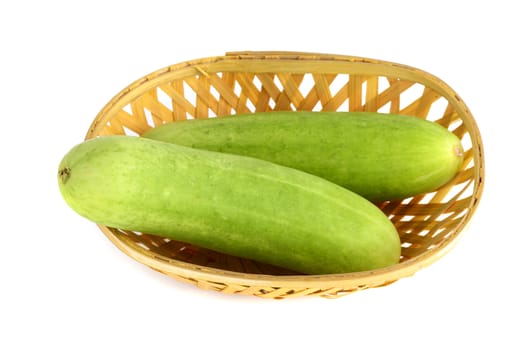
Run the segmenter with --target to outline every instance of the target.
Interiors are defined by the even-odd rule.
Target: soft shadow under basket
[[[162,273],[204,289],[269,298],[285,298],[312,295],[337,297],[368,288],[384,286],[408,276],[436,261],[451,249],[475,211],[483,189],[484,163],[482,141],[474,118],[460,97],[446,84],[436,77],[421,70],[400,64],[351,56],[289,52],[235,52],[220,56],[194,60],[173,65],[152,73],[134,82],[113,98],[95,118],[85,138],[116,134],[140,135],[154,125],[189,118],[205,118],[258,111],[283,110],[372,111],[412,115],[431,120],[448,128],[460,138],[465,149],[465,160],[461,170],[451,182],[434,192],[398,201],[385,202],[379,206],[397,227],[402,243],[402,255],[400,263],[391,267],[365,272],[331,275],[299,275],[271,266],[214,252],[179,242],[143,234],[99,226],[102,231],[115,245],[132,258]]]

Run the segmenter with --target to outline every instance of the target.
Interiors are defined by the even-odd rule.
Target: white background
[[[0,337],[0,349],[187,348],[270,349],[350,348],[431,349],[486,346],[502,349],[524,349],[525,293],[523,278],[526,227],[523,220],[524,184],[521,169],[524,157],[524,104],[525,94],[524,13],[516,1],[364,1],[358,2],[330,1],[171,1],[81,2],[51,1],[5,1],[0,6],[0,72],[1,162]],[[55,176],[60,159],[73,145],[81,141],[94,117],[109,99],[134,80],[167,65],[237,50],[293,50],[362,56],[407,64],[430,72],[448,83],[464,100],[476,118],[484,140],[487,178],[482,203],[458,244],[447,256],[411,277],[387,287],[364,291],[333,300],[315,297],[278,301],[208,292],[161,275],[125,256],[93,225],[71,211],[60,196]]]

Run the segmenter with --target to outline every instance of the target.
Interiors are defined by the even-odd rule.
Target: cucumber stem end
[[[65,184],[69,178],[71,173],[71,169],[67,167],[63,167],[65,168],[60,169],[58,174],[63,185],[64,184]]]

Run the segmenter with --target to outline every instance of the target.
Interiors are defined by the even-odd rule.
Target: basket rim
[[[439,78],[423,70],[406,65],[387,61],[356,56],[288,51],[231,51],[222,56],[214,56],[195,59],[171,65],[155,71],[131,83],[112,98],[101,110],[94,119],[85,136],[85,140],[96,136],[98,131],[102,129],[111,115],[135,97],[166,80],[198,74],[207,77],[209,73],[220,68],[234,69],[238,64],[244,67],[262,67],[269,64],[271,68],[279,67],[275,64],[278,60],[282,68],[284,62],[291,62],[285,68],[290,67],[299,61],[312,63],[339,64],[338,69],[342,67],[353,67],[360,70],[365,68],[371,72],[380,72],[391,71],[392,75],[402,79],[414,81],[431,87],[436,90],[454,106],[463,122],[469,122],[469,132],[472,139],[474,170],[474,188],[468,212],[460,223],[453,229],[451,234],[432,249],[426,251],[415,257],[388,267],[370,271],[328,275],[269,275],[238,272],[188,263],[158,255],[145,249],[139,248],[114,234],[111,228],[97,224],[101,231],[121,250],[134,259],[158,271],[181,276],[191,279],[199,279],[244,285],[263,286],[277,285],[287,287],[326,287],[329,282],[331,286],[344,288],[366,286],[380,286],[410,276],[444,256],[452,249],[464,232],[479,204],[484,185],[484,161],[482,140],[476,121],[465,103],[453,89]]]

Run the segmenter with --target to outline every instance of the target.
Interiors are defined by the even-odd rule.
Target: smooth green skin
[[[253,158],[194,149],[163,142],[130,136],[106,136],[83,142],[66,154],[59,166],[58,181],[61,193],[70,207],[87,219],[107,226],[153,234],[182,241],[236,256],[248,258],[308,274],[343,273],[381,268],[397,263],[401,252],[399,236],[394,226],[381,210],[365,199],[324,179],[296,170]]]
[[[170,142],[190,147],[254,157],[301,170],[325,178],[373,201],[395,200],[433,191],[450,181],[458,171],[463,161],[462,145],[456,135],[436,123],[410,116],[364,112],[298,112],[276,111],[208,119],[179,121],[158,126],[146,132],[143,137]]]

